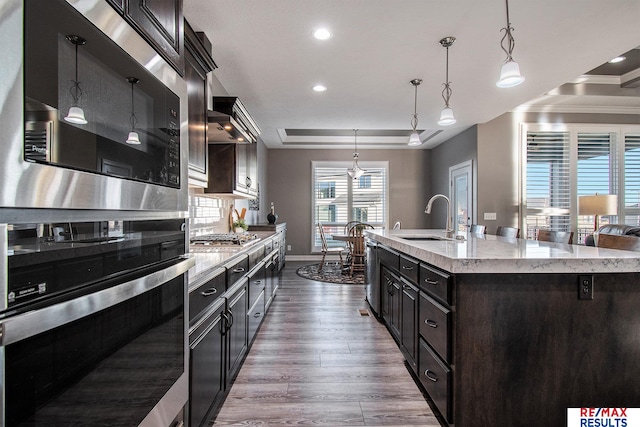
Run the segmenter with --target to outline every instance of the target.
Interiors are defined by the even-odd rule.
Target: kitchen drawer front
[[[451,348],[449,344],[449,336],[451,317],[451,311],[428,296],[424,292],[420,292],[419,301],[419,331],[422,336],[431,346],[446,362],[451,363]]]
[[[224,293],[226,289],[225,282],[226,284],[225,271],[222,267],[216,275],[212,278],[208,280],[201,285],[189,292],[189,319],[190,323],[202,313],[207,307]]]
[[[263,266],[252,274],[249,278],[249,304],[248,302],[249,308],[253,306],[258,298],[265,288],[265,282],[266,278],[265,271],[265,267]]]
[[[274,240],[270,239],[264,243],[265,253],[267,256],[272,252],[273,248],[273,241]]]
[[[443,417],[451,424],[453,423],[452,408],[452,398],[453,394],[451,388],[451,371],[438,357],[429,347],[424,340],[420,339],[419,362],[419,377],[420,381],[433,401]]]
[[[251,249],[248,255],[248,269],[251,270],[263,260],[265,254],[265,250],[264,245],[257,245],[255,248]]]
[[[398,253],[384,246],[380,245],[378,248],[378,255],[380,263],[395,271],[399,271],[399,258],[400,258]]]
[[[248,258],[245,254],[241,258],[232,263],[225,265],[226,269],[226,277],[227,289],[230,288],[248,272]]]
[[[426,291],[431,295],[449,305],[452,305],[452,295],[451,276],[444,272],[440,271],[425,264],[420,264],[419,285],[422,289]]]
[[[251,342],[255,336],[258,328],[263,320],[265,315],[265,295],[263,290],[258,296],[255,303],[248,312],[248,341]]]
[[[419,262],[403,255],[400,255],[399,262],[399,270],[402,276],[404,277],[414,284],[418,284]]]

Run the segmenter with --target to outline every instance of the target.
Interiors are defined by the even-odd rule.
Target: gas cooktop
[[[246,247],[260,240],[256,234],[246,233],[213,233],[215,234],[210,234],[192,237],[190,241],[192,245],[202,245],[226,247]]]

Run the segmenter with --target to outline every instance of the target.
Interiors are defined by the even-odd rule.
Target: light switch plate
[[[496,220],[497,218],[497,217],[496,213],[484,213],[484,220]]]

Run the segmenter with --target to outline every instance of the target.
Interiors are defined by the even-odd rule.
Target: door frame
[[[477,224],[477,191],[475,175],[475,170],[473,166],[474,161],[471,159],[449,167],[449,196],[451,204],[451,212],[452,218],[450,218],[452,225],[457,224],[455,220],[455,208],[456,204],[454,182],[454,178],[461,175],[467,175],[468,188],[467,203],[469,207],[468,217],[471,224]]]

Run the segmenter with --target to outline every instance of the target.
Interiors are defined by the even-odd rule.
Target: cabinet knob
[[[424,373],[426,377],[430,380],[434,382],[437,382],[438,380],[437,375],[433,372],[427,369]]]
[[[426,319],[424,322],[424,323],[433,328],[437,328],[438,327],[438,323],[435,321],[430,319]]]

